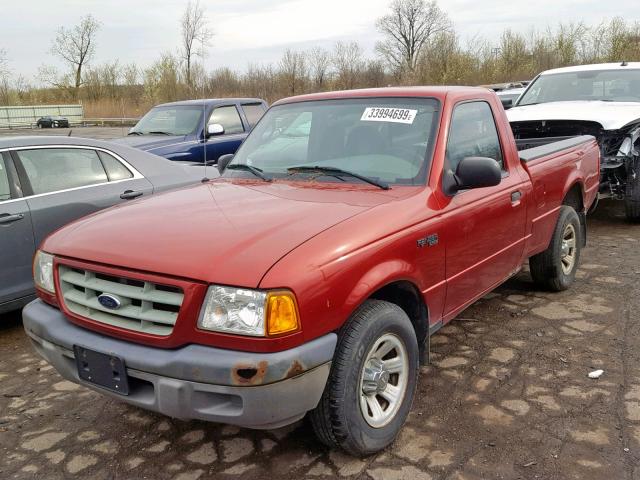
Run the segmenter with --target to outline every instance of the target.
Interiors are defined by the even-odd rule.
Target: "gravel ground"
[[[343,477],[379,480],[409,479],[414,480],[535,479],[640,480],[640,302],[638,282],[640,275],[640,227],[625,223],[618,204],[603,203],[595,216],[589,218],[589,247],[584,250],[577,281],[572,290],[558,294],[536,291],[525,271],[466,310],[432,338],[433,364],[423,368],[414,407],[398,440],[384,452],[362,460],[320,447],[305,421],[274,431],[252,431],[214,424],[178,421],[131,407],[64,380],[34,353],[23,331],[17,313],[0,318],[0,478],[176,479],[235,478],[249,479]],[[605,372],[599,380],[588,379],[588,372],[601,367]]]

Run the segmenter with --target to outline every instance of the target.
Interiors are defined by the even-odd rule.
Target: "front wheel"
[[[579,217],[573,207],[565,205],[561,207],[559,216],[549,247],[544,251],[534,256],[529,259],[530,269],[533,280],[542,287],[554,291],[562,291],[568,289],[574,281],[579,262],[582,244],[582,231]]]
[[[340,447],[352,455],[363,456],[382,450],[394,440],[405,421],[411,407],[416,387],[419,361],[418,346],[414,329],[406,313],[396,305],[382,300],[368,300],[354,313],[341,332],[328,381],[319,404],[310,416],[314,430],[321,441],[331,447]]]

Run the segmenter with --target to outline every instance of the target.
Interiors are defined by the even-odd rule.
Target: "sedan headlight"
[[[273,336],[296,331],[300,328],[297,306],[293,293],[288,291],[264,291],[214,285],[209,287],[198,323],[199,328],[212,331],[253,336]]]
[[[53,275],[53,255],[47,253],[39,250],[35,253],[33,269],[34,281],[37,287],[50,293],[55,294],[55,287]]]

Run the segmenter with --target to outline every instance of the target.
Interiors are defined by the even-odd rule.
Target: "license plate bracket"
[[[124,361],[119,357],[109,354],[98,352],[78,345],[74,345],[75,358],[79,377],[83,380],[122,395],[129,395],[129,386]]]

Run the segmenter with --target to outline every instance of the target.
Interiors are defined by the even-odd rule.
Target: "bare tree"
[[[306,63],[304,53],[294,51],[290,49],[287,49],[281,58],[279,68],[280,74],[284,81],[287,89],[287,95],[294,95],[301,92],[303,90],[306,77]]]
[[[182,46],[182,57],[185,62],[185,70],[186,82],[190,87],[192,84],[192,67],[193,57],[198,56],[202,57],[204,53],[203,49],[198,50],[198,47],[203,47],[209,45],[210,40],[212,33],[209,29],[205,13],[198,0],[193,3],[190,0],[183,14],[181,22]]]
[[[347,89],[351,89],[355,87],[357,83],[359,75],[364,66],[364,62],[362,58],[363,54],[362,50],[357,42],[344,42],[340,41],[335,44],[332,61],[336,72],[336,81],[339,88]]]
[[[95,53],[95,38],[101,24],[89,14],[81,19],[79,24],[70,29],[64,27],[60,27],[51,47],[51,52],[67,63],[70,68],[74,71],[75,79],[74,85],[76,92],[82,84],[82,70],[91,60]]]
[[[10,102],[10,84],[11,70],[10,70],[7,58],[6,50],[0,48],[0,104],[4,105],[8,105]]]
[[[376,23],[377,28],[384,37],[384,41],[378,42],[376,46],[377,50],[398,73],[406,71],[414,72],[420,54],[425,45],[438,34],[452,30],[452,24],[447,14],[440,9],[436,1],[418,0],[393,0],[388,14],[378,19]]]
[[[331,53],[320,47],[316,47],[309,51],[307,55],[310,73],[314,86],[316,90],[323,90],[328,80],[329,73],[329,69],[331,65]]]

